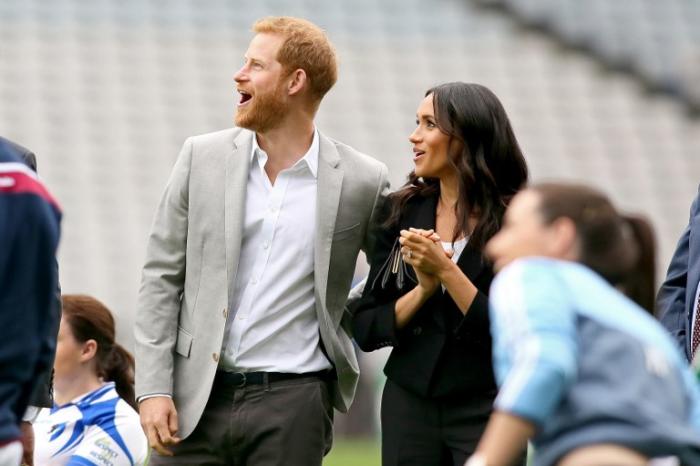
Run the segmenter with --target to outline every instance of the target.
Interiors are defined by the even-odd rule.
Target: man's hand
[[[23,420],[20,424],[20,428],[22,436],[21,442],[23,450],[22,465],[33,466],[34,440],[34,434],[33,430],[32,423]]]
[[[149,445],[158,453],[165,456],[173,456],[173,453],[165,447],[175,445],[180,442],[180,438],[176,437],[178,427],[177,412],[173,401],[170,397],[164,396],[156,396],[144,400],[140,402],[139,407],[140,418],[142,427],[148,439]]]

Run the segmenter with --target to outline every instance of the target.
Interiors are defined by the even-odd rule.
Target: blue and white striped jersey
[[[700,394],[693,375],[670,337],[655,319],[588,268],[577,263],[541,258],[528,258],[516,261],[505,268],[494,280],[490,295],[491,328],[493,339],[494,370],[500,390],[495,403],[496,409],[527,419],[537,425],[535,466],[553,464],[564,454],[582,445],[600,443],[616,443],[636,450],[650,457],[672,455],[689,459],[688,464],[700,464]]]
[[[112,381],[98,389],[61,406],[55,406],[50,410],[43,410],[34,424],[35,441],[34,464],[45,466],[129,466],[145,464],[148,454],[147,440],[141,428],[138,414],[117,393]]]

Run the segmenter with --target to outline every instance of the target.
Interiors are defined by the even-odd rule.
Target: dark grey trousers
[[[466,394],[445,399],[430,399],[411,393],[388,379],[383,392],[381,411],[382,435],[382,466],[462,466],[466,460],[475,450],[492,412],[493,394]],[[525,454],[515,465],[525,466]]]
[[[274,382],[264,385],[252,385],[241,388],[227,387],[216,380],[203,415],[193,433],[172,449],[175,455],[171,457],[163,457],[152,451],[150,466],[177,465],[282,466],[321,466],[323,457],[331,449],[333,411],[326,382],[314,377]]]

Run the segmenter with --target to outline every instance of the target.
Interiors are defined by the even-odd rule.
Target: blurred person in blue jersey
[[[41,375],[49,372],[53,360],[54,340],[52,333],[56,326],[57,316],[53,309],[58,279],[55,263],[60,231],[60,208],[33,170],[25,164],[20,147],[2,138],[0,142],[0,334],[0,464],[18,464],[22,453],[20,424],[31,398],[38,386]]]
[[[529,438],[535,443],[534,466],[648,465],[651,458],[677,456],[684,465],[700,465],[700,394],[690,368],[662,326],[650,314],[654,304],[654,242],[651,226],[639,217],[620,215],[604,195],[588,187],[542,183],[518,193],[506,212],[503,228],[485,248],[498,273],[491,289],[491,322],[494,341],[494,366],[500,389],[492,416],[477,452],[466,464],[470,466],[507,466],[524,449]]]
[[[257,21],[242,67],[233,75],[240,96],[234,128],[189,138],[181,151],[156,214],[148,243],[135,325],[136,387],[142,423],[154,452],[150,464],[223,464],[320,466],[332,443],[333,408],[346,412],[354,397],[359,371],[344,309],[359,251],[367,249],[370,239],[368,227],[388,186],[386,165],[324,135],[314,124],[316,112],[338,76],[335,51],[323,30],[306,20],[288,17],[271,17]]]
[[[63,312],[60,323],[54,367],[55,405],[49,410],[43,410],[34,423],[35,439],[34,463],[38,466],[87,465],[101,466],[107,464],[114,466],[144,465],[148,454],[148,445],[135,406],[133,379],[134,363],[132,355],[115,341],[115,326],[112,314],[101,302],[89,296],[81,295],[63,295],[62,300]]]
[[[678,344],[686,358],[690,361],[698,354],[697,350],[700,345],[700,191],[691,206],[688,224],[680,238],[668,268],[667,274],[657,296],[657,310],[658,318],[671,334]]]
[[[390,195],[369,257],[371,267],[362,297],[352,306],[354,337],[362,350],[371,351],[387,346],[393,347],[384,371],[387,377],[381,404],[382,465],[461,465],[474,450],[488,419],[497,390],[492,369],[487,295],[493,274],[483,255],[483,246],[499,229],[507,203],[527,180],[527,167],[503,106],[490,90],[481,85],[456,82],[439,85],[429,90],[417,108],[416,128],[410,136],[415,166],[403,188]]]

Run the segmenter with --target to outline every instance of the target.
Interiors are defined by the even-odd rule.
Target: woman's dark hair
[[[654,310],[655,268],[655,243],[653,230],[648,221],[640,216],[619,214],[607,197],[597,190],[584,186],[547,183],[535,185],[530,188],[540,196],[539,210],[545,223],[549,224],[559,218],[565,217],[571,219],[575,225],[580,248],[580,262],[597,272],[612,284],[618,287],[633,300],[653,314]]]
[[[528,169],[504,108],[494,93],[482,85],[457,82],[438,85],[428,90],[425,97],[432,95],[436,123],[439,129],[450,137],[450,148],[454,139],[462,144],[455,145],[461,149],[448,154],[449,162],[459,174],[459,195],[456,207],[457,222],[452,240],[456,239],[462,233],[470,234],[470,245],[480,251],[485,244],[500,228],[504,212],[509,201],[527,181]],[[397,223],[408,201],[416,195],[426,197],[439,192],[439,180],[418,178],[412,170],[404,187],[389,196],[389,214],[384,226]],[[473,232],[469,232],[469,218],[473,214],[479,217]]]
[[[95,298],[85,295],[62,295],[62,316],[68,324],[75,339],[82,343],[92,339],[97,343],[97,347],[95,359],[98,376],[102,377],[106,381],[113,381],[119,396],[136,409],[134,389],[134,357],[115,341],[115,326],[113,317],[108,308]]]

